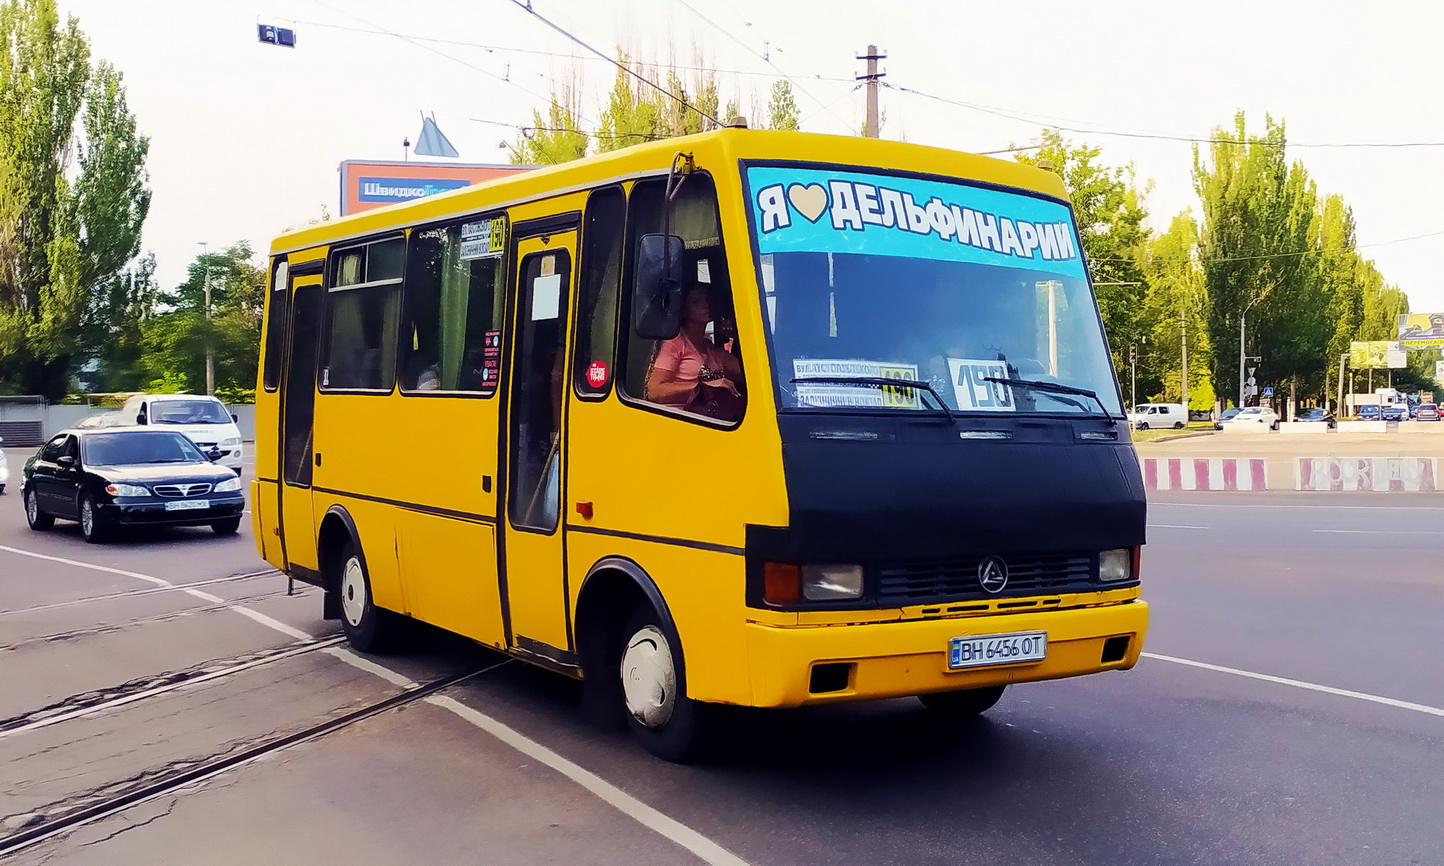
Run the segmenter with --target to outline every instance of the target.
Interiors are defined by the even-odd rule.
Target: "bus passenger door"
[[[516,244],[517,290],[512,332],[510,375],[506,407],[505,515],[502,549],[504,583],[513,647],[557,662],[570,659],[563,530],[560,508],[565,460],[565,423],[562,397],[567,379],[566,341],[577,237],[575,228],[545,236],[521,237]]]
[[[320,275],[295,276],[286,350],[287,363],[284,378],[280,450],[281,460],[280,524],[287,564],[319,571],[311,495],[317,359],[321,319],[322,292]]]

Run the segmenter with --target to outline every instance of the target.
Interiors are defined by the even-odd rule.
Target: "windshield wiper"
[[[938,407],[950,422],[956,423],[956,418],[938,393],[929,383],[916,380],[881,377],[853,376],[808,377],[792,378],[791,383],[841,384],[883,388],[888,387],[899,387],[925,391],[932,396]]]
[[[1117,421],[1108,411],[1095,391],[1052,382],[1015,378],[994,377],[984,376],[981,380],[1016,387],[1030,388],[1048,393],[1080,396],[1089,398],[1097,403],[1102,413],[1108,420],[1110,426],[1116,426]]]

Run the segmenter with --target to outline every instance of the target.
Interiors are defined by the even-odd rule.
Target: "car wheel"
[[[653,755],[671,762],[683,763],[704,757],[713,741],[716,707],[687,697],[684,666],[679,645],[674,634],[662,624],[660,616],[649,604],[634,611],[623,631],[619,668],[626,721],[636,740]]]
[[[1269,429],[1272,431],[1277,431],[1279,428],[1279,422],[1275,421],[1270,424]]]
[[[1139,422],[1136,428],[1140,431],[1145,431],[1149,429],[1149,426],[1147,422]]]
[[[1184,429],[1186,426],[1184,422],[1176,422],[1174,425],[1174,429]]]
[[[85,494],[81,499],[79,520],[82,535],[87,542],[94,544],[102,544],[109,540],[110,529],[91,494]]]
[[[348,540],[341,550],[335,566],[338,574],[337,590],[340,594],[343,632],[353,648],[366,653],[382,653],[396,645],[402,620],[396,613],[376,607],[373,602],[368,573],[358,547],[353,540]]]
[[[218,535],[230,535],[234,534],[238,531],[241,521],[241,517],[234,517],[215,521],[210,524],[213,531]]]
[[[36,531],[44,531],[49,530],[53,527],[55,518],[51,515],[45,513],[40,509],[37,496],[33,488],[24,492],[23,497],[27,521],[30,528]]]
[[[961,720],[977,716],[991,708],[999,701],[1006,689],[1005,685],[926,694],[917,696],[923,705],[929,710],[947,718]]]

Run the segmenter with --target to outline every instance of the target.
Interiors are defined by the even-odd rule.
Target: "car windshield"
[[[119,466],[144,464],[209,462],[185,436],[179,433],[157,432],[139,432],[111,433],[87,436],[83,440],[83,459],[85,464],[91,466]]]
[[[782,409],[849,408],[928,411],[938,399],[952,412],[1021,412],[1124,415],[1068,206],[1049,199],[962,184],[849,171],[755,166],[747,169],[767,319]],[[913,385],[880,387],[880,379],[908,380]]]
[[[151,423],[160,424],[227,424],[232,420],[219,402],[204,400],[158,400],[151,403]]]

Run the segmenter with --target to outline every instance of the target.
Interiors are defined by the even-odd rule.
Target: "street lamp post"
[[[203,247],[202,260],[204,271],[203,275],[204,297],[204,314],[207,324],[205,344],[205,361],[206,395],[214,395],[215,387],[214,352],[212,337],[210,332],[211,308],[210,263],[208,257],[208,242],[197,242]]]
[[[1240,316],[1239,377],[1238,400],[1237,405],[1240,409],[1244,406],[1245,384],[1245,324],[1247,312],[1259,301],[1265,296],[1260,295],[1247,304]]]

